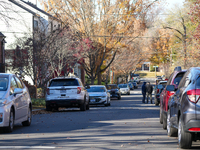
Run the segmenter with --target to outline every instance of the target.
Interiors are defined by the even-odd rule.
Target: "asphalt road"
[[[179,149],[177,143],[177,137],[168,137],[166,131],[162,129],[162,126],[159,122],[159,107],[152,104],[142,104],[142,98],[140,86],[138,89],[131,91],[131,95],[123,95],[121,100],[112,99],[111,106],[107,107],[101,106],[91,106],[89,111],[82,112],[77,109],[69,109],[58,111],[60,112],[45,113],[45,111],[41,111],[40,114],[33,115],[32,123],[30,127],[23,127],[20,125],[15,126],[13,133],[0,133],[0,149],[50,149],[85,150],[126,150],[124,149],[131,150],[143,149],[154,150],[168,150]],[[200,149],[200,142],[194,142],[193,149]]]

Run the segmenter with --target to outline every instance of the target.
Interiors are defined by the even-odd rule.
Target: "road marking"
[[[54,149],[57,147],[54,146],[50,146],[52,147],[48,146],[0,146],[0,149]]]

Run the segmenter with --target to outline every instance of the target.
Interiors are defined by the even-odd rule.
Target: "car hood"
[[[129,88],[120,88],[120,90],[127,90]]]
[[[89,96],[106,96],[108,95],[104,92],[88,92],[89,94]]]

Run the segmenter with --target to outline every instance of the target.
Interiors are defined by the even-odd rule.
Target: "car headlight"
[[[0,99],[0,106],[3,106],[7,103],[7,99]]]

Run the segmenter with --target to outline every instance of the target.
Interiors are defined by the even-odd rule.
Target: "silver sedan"
[[[5,131],[8,132],[12,132],[13,130],[14,124],[22,123],[23,126],[30,126],[32,117],[32,105],[30,96],[27,88],[21,80],[13,74],[0,73],[0,127],[5,127]]]

